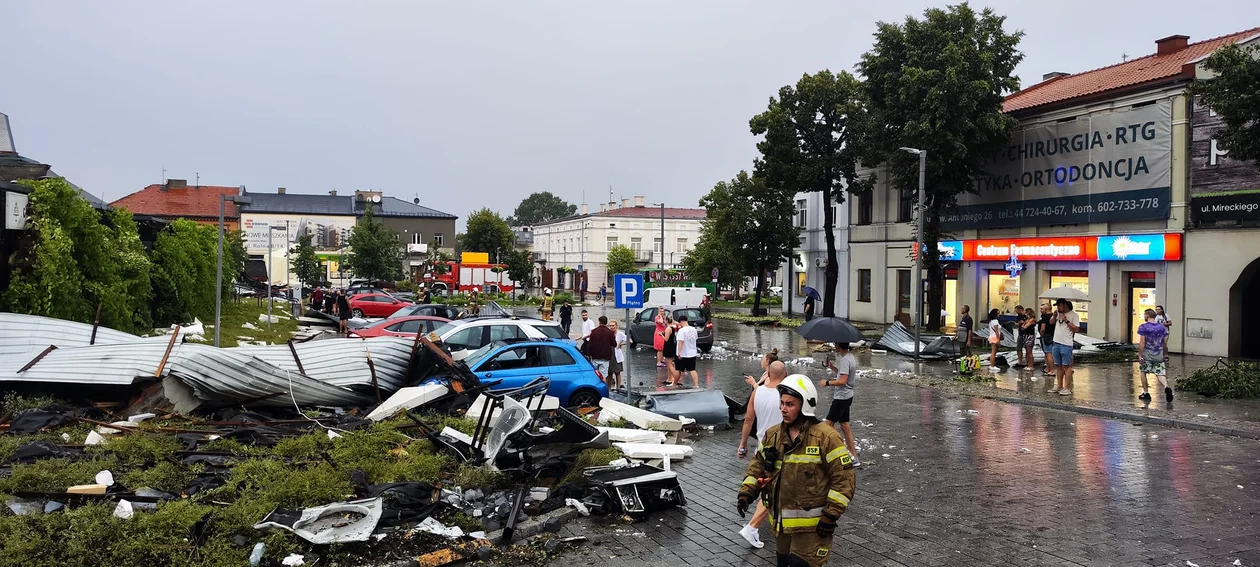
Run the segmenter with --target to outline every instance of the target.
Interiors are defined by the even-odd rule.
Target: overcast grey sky
[[[714,0],[605,2],[236,1],[190,2],[0,0],[0,17],[7,56],[0,66],[0,111],[10,115],[19,153],[52,165],[59,173],[109,201],[170,176],[220,185],[245,185],[252,191],[315,192],[372,188],[461,216],[484,205],[506,214],[529,192],[549,190],[573,202],[606,200],[610,183],[616,198],[640,194],[673,206],[692,206],[713,184],[751,166],[756,150],[747,124],[779,87],[820,68],[849,69],[870,46],[876,21],[893,21],[945,3],[893,0],[875,2]],[[1005,0],[988,3],[1008,17],[1008,28],[1025,30],[1020,78],[1028,86],[1049,71],[1079,72],[1154,52],[1154,39],[1180,33],[1196,41],[1260,25],[1253,0],[1184,3],[1165,0],[1062,0],[1051,2]]]

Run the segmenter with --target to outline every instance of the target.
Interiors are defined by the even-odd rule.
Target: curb
[[[1161,417],[1101,408],[1060,403],[1008,395],[962,392],[906,381],[895,380],[882,376],[872,376],[872,378],[893,383],[945,392],[970,397],[1057,410],[1093,416],[1210,433],[1256,440],[1260,440],[1260,429],[1234,427],[1203,423],[1182,419]]]

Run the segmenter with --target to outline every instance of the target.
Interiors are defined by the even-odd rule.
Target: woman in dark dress
[[[665,384],[667,386],[672,386],[676,385],[675,378],[676,371],[675,366],[675,360],[677,355],[676,326],[671,316],[666,314],[665,321],[665,339],[664,343],[663,356],[666,362],[666,368],[667,378]]]

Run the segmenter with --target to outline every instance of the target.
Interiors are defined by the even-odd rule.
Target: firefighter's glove
[[[751,502],[751,498],[747,496],[741,494],[738,498],[737,503],[737,511],[741,518],[746,517],[747,512]],[[834,524],[833,527],[834,530]]]
[[[837,527],[836,520],[824,515],[820,520],[817,529],[817,533],[820,538],[826,539],[830,539],[832,538]]]

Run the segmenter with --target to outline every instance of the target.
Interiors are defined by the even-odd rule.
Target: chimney
[[[286,193],[286,188],[284,187],[278,187],[277,192],[277,194],[281,194],[282,195]]]
[[[630,199],[626,198],[621,199],[621,207],[619,208],[629,208],[630,204]]]
[[[7,115],[0,113],[0,154],[12,154],[16,153],[15,144]]]
[[[1071,74],[1064,72],[1052,71],[1054,72],[1044,73],[1042,80],[1043,82],[1062,77],[1065,77]]]
[[[634,206],[640,208],[644,207],[645,196],[634,196]]]
[[[581,215],[585,215],[589,214],[588,207],[586,203],[582,203],[580,207],[580,213]]]
[[[337,196],[337,190],[335,189],[331,189],[333,190],[329,190],[328,194],[333,197]]]
[[[1170,54],[1185,49],[1188,45],[1189,36],[1183,35],[1173,35],[1162,39],[1156,40],[1157,48],[1157,55],[1161,56]]]
[[[607,211],[607,204],[603,203],[600,203],[599,211],[602,213]]]
[[[162,190],[178,189],[187,187],[187,183],[185,179],[167,179],[166,183],[163,185]]]

